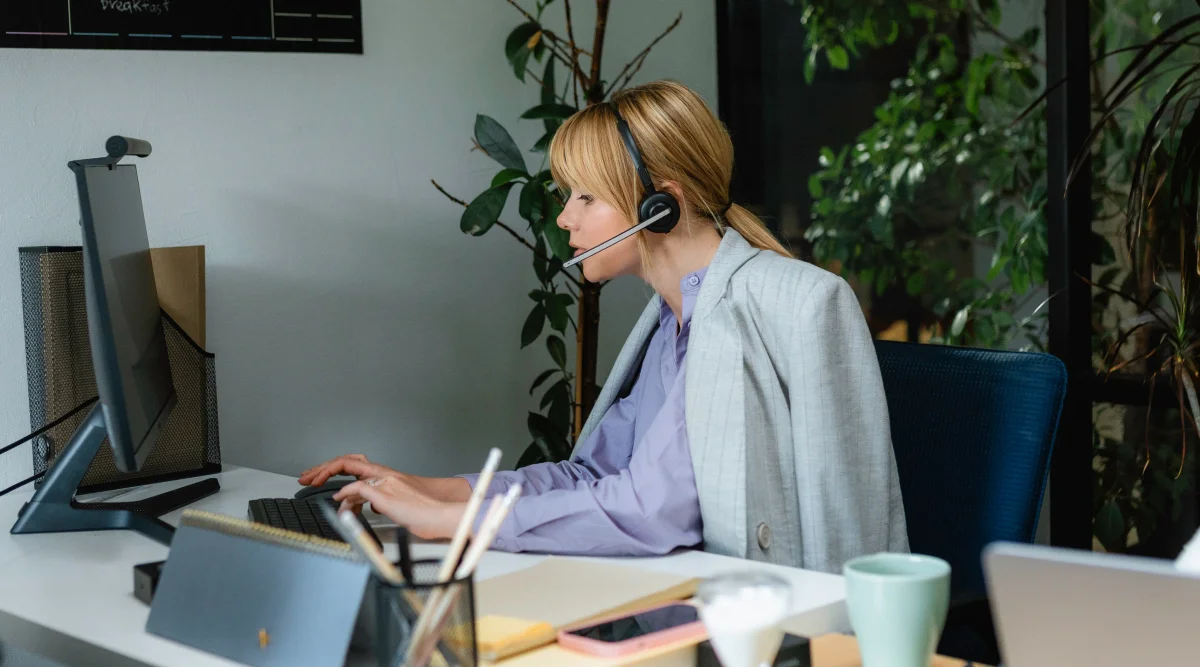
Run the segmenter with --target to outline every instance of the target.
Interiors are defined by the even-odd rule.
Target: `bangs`
[[[566,120],[555,134],[549,149],[551,174],[558,188],[567,196],[572,189],[586,191],[620,210],[633,213],[636,206],[637,178],[632,159],[628,155],[616,127],[616,117],[606,105],[598,104],[581,111]]]

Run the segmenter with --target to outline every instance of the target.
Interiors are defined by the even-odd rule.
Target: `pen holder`
[[[377,665],[383,667],[477,667],[473,578],[468,577],[444,583],[436,582],[441,563],[436,560],[419,560],[412,563],[412,581],[401,585],[394,585],[375,578],[373,588],[376,624],[375,635]],[[428,663],[405,662],[412,643],[420,638],[415,637],[423,610],[430,606],[446,610],[438,627],[427,626],[420,629],[423,637],[431,631],[438,637]]]

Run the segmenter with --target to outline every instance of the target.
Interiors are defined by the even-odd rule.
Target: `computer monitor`
[[[176,403],[176,398],[151,260],[136,166],[115,165],[78,170],[88,325],[97,389],[116,466],[122,473],[139,470]]]
[[[220,490],[216,479],[209,479],[135,503],[78,503],[73,496],[106,436],[120,472],[137,472],[153,448],[176,403],[176,399],[152,264],[136,166],[118,164],[126,155],[149,156],[151,146],[142,140],[114,137],[108,141],[108,157],[70,162],[79,193],[88,331],[99,398],[62,452],[57,456],[32,500],[23,506],[12,534],[114,529],[133,529],[168,544],[174,529],[157,517]]]

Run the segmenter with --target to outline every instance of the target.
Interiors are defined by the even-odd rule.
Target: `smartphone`
[[[651,608],[631,614],[623,614],[591,622],[587,625],[559,631],[558,642],[563,648],[601,657],[613,657],[626,656],[657,647],[688,639],[704,640],[706,632],[695,605],[677,602]]]

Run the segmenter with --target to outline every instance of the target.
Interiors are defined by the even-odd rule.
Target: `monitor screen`
[[[81,207],[88,296],[88,319],[98,391],[118,469],[125,472],[136,471],[149,453],[176,400],[149,247],[136,167],[129,165],[87,167],[81,171]]]

